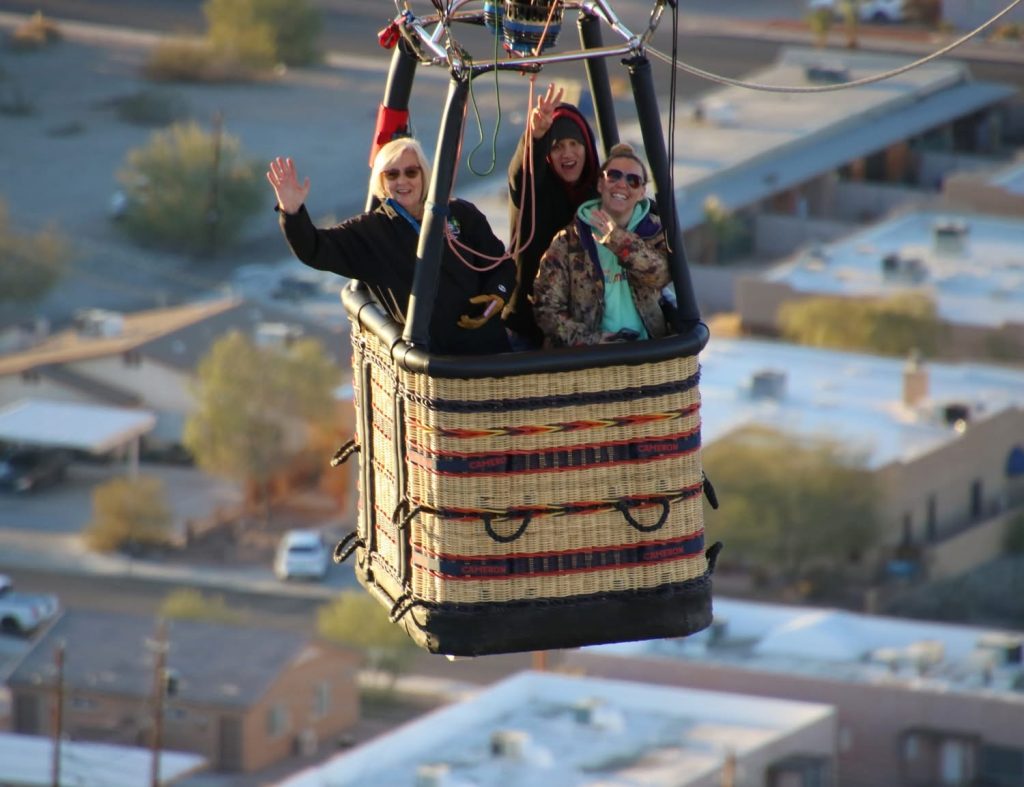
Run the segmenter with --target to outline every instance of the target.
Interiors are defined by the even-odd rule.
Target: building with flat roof
[[[852,298],[885,298],[907,293],[918,293],[933,301],[943,332],[938,350],[940,357],[1024,360],[1024,219],[952,212],[909,212],[836,241],[814,247],[760,274],[741,277],[736,283],[736,304],[744,330],[771,333],[778,332],[780,307],[785,303],[820,296]]]
[[[1024,633],[865,615],[830,609],[785,606],[716,598],[714,624],[693,637],[590,647],[566,653],[563,666],[606,678],[636,681],[646,691],[649,683],[708,690],[727,690],[757,696],[826,703],[838,712],[838,766],[836,784],[846,787],[923,787],[972,784],[1005,787],[1024,784]]]
[[[360,784],[399,787],[519,787],[591,785],[663,787],[721,787],[727,772],[742,773],[746,782],[768,787],[830,785],[836,746],[834,712],[828,705],[752,698],[731,693],[670,689],[609,680],[523,671],[456,704],[445,707],[283,782],[282,787],[323,787]]]
[[[702,429],[705,446],[744,427],[761,426],[800,436],[832,438],[861,453],[880,484],[879,508],[888,548],[919,553],[922,563],[935,577],[956,574],[1000,553],[1008,512],[1024,502],[1024,370],[973,363],[924,363],[754,339],[726,339],[713,336],[701,356]]]
[[[948,203],[955,208],[981,214],[1019,218],[1024,215],[1024,154],[1012,162],[953,174],[944,182],[943,193]]]

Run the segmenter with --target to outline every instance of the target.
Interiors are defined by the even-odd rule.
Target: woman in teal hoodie
[[[582,203],[574,220],[557,234],[542,258],[534,285],[535,317],[550,347],[590,345],[599,343],[663,337],[668,329],[660,303],[662,290],[670,281],[666,243],[658,217],[651,212],[651,201],[645,197],[648,170],[629,144],[614,145],[601,169],[597,187],[600,198]]]

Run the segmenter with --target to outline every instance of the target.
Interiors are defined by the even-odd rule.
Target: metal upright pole
[[[611,92],[606,60],[601,56],[586,59],[585,66],[589,86],[594,103],[594,110],[598,128],[599,141],[605,158],[612,146],[618,143],[619,139],[613,97]],[[593,49],[603,47],[603,42],[599,17],[583,8],[578,17],[578,25],[581,44],[584,49]]]
[[[55,655],[56,682],[55,691],[55,701],[53,713],[53,742],[51,774],[52,778],[52,787],[61,787],[61,744],[63,733],[64,677],[65,645],[62,641],[57,644]]]
[[[150,787],[160,787],[160,759],[162,744],[163,722],[163,703],[164,695],[167,647],[165,622],[161,620],[158,625],[157,637],[154,645],[155,655],[153,682],[154,723],[151,744],[152,755]]]
[[[429,327],[435,302],[444,246],[444,233],[449,211],[449,200],[457,164],[459,144],[471,75],[467,72],[452,76],[438,138],[431,182],[429,186],[417,253],[413,285],[403,336],[404,341],[429,349]]]
[[[638,56],[627,61],[644,146],[654,182],[659,215],[669,246],[669,265],[677,296],[676,331],[682,333],[701,319],[696,300],[679,228],[671,175],[671,163],[668,159],[654,85],[650,62],[646,57]]]

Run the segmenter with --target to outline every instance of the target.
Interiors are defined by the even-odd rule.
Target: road
[[[181,585],[145,578],[59,573],[26,568],[4,568],[3,573],[11,577],[17,589],[29,592],[56,593],[65,608],[104,611],[130,615],[153,616],[167,596]],[[312,635],[315,630],[315,611],[324,604],[324,600],[300,596],[242,592],[229,589],[219,589],[215,591],[203,591],[208,595],[223,596],[226,607],[240,612],[254,625]]]

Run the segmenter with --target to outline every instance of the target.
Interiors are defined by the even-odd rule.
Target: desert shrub
[[[208,40],[189,38],[170,38],[159,43],[152,51],[143,69],[144,76],[155,81],[178,82],[220,82],[245,80],[251,78],[251,70],[220,52]]]
[[[93,495],[93,517],[84,532],[86,543],[96,551],[136,550],[156,546],[163,546],[170,542],[172,519],[162,482],[156,477],[139,477],[135,478],[116,478],[97,487]]]
[[[194,122],[175,124],[163,131],[155,132],[147,145],[129,152],[124,166],[118,175],[126,196],[126,207],[121,217],[122,227],[139,242],[190,253],[209,253],[236,240],[246,221],[265,203],[260,167],[244,155],[238,139],[222,131],[207,132]]]

